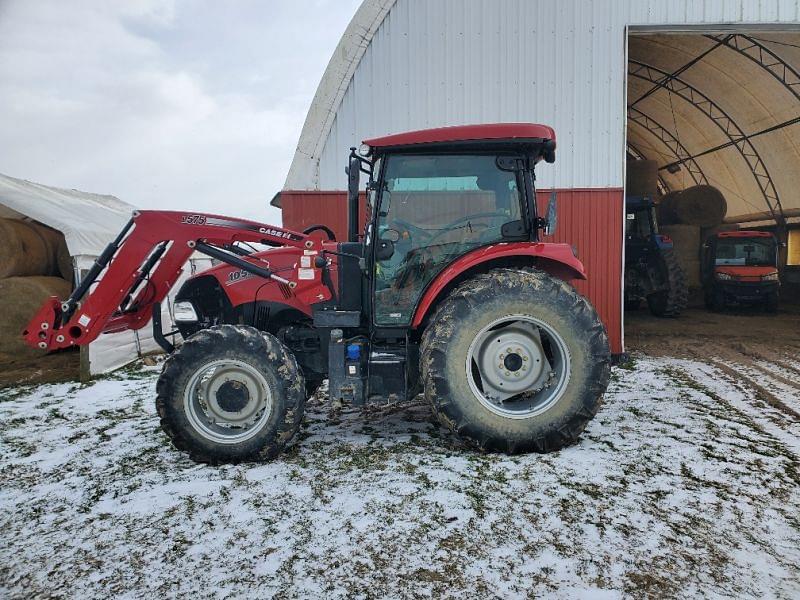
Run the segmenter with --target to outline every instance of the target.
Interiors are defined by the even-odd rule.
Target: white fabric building
[[[130,218],[136,208],[110,195],[104,195],[52,187],[15,178],[0,174],[0,217],[33,219],[63,233],[75,268],[76,282],[80,279],[81,274],[90,268],[97,257],[116,236]],[[125,365],[144,353],[160,351],[149,326],[140,330],[102,335],[88,346],[88,374],[93,375],[105,373]],[[162,308],[162,320],[165,329],[173,325],[170,312],[173,298],[180,286],[180,279]],[[210,258],[194,257],[184,271],[183,278],[194,272],[211,266]]]

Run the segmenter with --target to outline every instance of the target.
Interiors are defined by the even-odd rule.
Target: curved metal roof
[[[710,183],[724,192],[729,204],[729,215],[785,211],[792,215],[800,205],[800,33],[729,33],[718,35],[679,34],[633,35],[629,42],[628,99],[628,141],[631,154],[659,161],[662,183],[669,189],[681,189],[697,183]]]
[[[601,8],[596,0],[584,0],[592,22],[605,23],[605,27],[587,27],[582,15],[554,17],[547,3],[534,3],[539,19],[525,30],[547,41],[549,26],[541,20],[553,19],[554,39],[569,39],[578,29],[612,38],[597,47],[613,53],[625,23],[664,28],[670,23],[686,23],[685,29],[702,25],[708,29],[675,34],[633,33],[629,39],[627,147],[629,156],[656,160],[661,167],[660,187],[664,192],[706,182],[721,189],[729,201],[729,217],[755,213],[800,214],[800,2],[737,2],[697,1],[690,11],[682,2],[644,1],[613,3],[614,11],[596,12]],[[431,29],[425,18],[433,18],[418,5],[394,0],[365,0],[350,23],[326,70],[306,120],[286,183],[286,189],[320,189],[320,159],[338,115],[346,138],[402,130],[402,122],[419,119],[389,114],[377,132],[361,131],[351,113],[368,108],[354,101],[343,110],[342,102],[353,83],[356,70],[374,38],[383,43],[382,64],[399,68],[392,78],[366,75],[380,72],[375,56],[366,67],[359,89],[363,103],[368,86],[401,85],[412,75],[423,84],[429,75],[421,66],[411,75],[401,68],[401,54],[386,54],[384,38],[392,31],[402,36],[414,24]],[[487,37],[522,36],[523,27],[504,17],[487,29]],[[583,72],[576,67],[563,85],[546,82],[542,89],[554,89],[563,95]],[[447,96],[454,105],[464,104],[477,114],[496,112]],[[453,24],[455,38],[477,30]],[[399,13],[392,28],[380,28],[390,13]],[[454,8],[438,25],[447,27],[458,10]],[[485,15],[486,3],[476,3],[476,14]],[[557,110],[577,109],[577,104],[567,102]],[[407,43],[399,41],[391,48],[400,53]],[[595,75],[586,77],[608,87]],[[519,120],[518,109],[507,120]],[[512,96],[529,92],[521,87]],[[464,122],[478,122],[467,114]],[[576,55],[574,65],[585,65]],[[576,132],[565,131],[579,142]],[[446,43],[438,50],[452,51]],[[411,54],[402,54],[407,63]],[[616,68],[613,59],[607,68]],[[464,69],[483,69],[473,65]],[[613,83],[617,75],[606,78]]]

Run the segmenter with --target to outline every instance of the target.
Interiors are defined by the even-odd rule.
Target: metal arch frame
[[[665,90],[682,98],[711,119],[739,151],[750,168],[770,212],[777,221],[783,221],[783,210],[774,184],[764,161],[746,135],[731,117],[710,98],[685,81],[658,68],[630,58],[629,62],[628,75],[654,83],[661,83]]]
[[[760,66],[776,79],[800,101],[800,73],[774,52],[753,38],[744,34],[735,34],[727,36],[706,35],[707,38],[720,43],[732,50],[744,56]]]
[[[636,160],[647,160],[647,157],[633,144],[629,141],[626,141],[626,151],[629,156]],[[665,195],[671,191],[668,185],[661,175],[659,173],[657,183],[661,196]]]
[[[637,108],[630,106],[627,110],[627,116],[629,120],[643,127],[657,138],[666,146],[679,162],[685,166],[696,185],[703,184],[708,184],[708,180],[704,173],[691,154],[675,136],[651,117],[646,114]]]

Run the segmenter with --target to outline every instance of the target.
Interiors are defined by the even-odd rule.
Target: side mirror
[[[348,166],[346,170],[348,177],[348,195],[351,197],[359,195],[360,177],[360,161],[356,156],[351,155],[348,162]]]
[[[554,235],[557,227],[557,195],[554,190],[551,194],[548,204],[545,220],[544,235],[549,236]]]
[[[353,242],[358,242],[359,203],[360,167],[361,163],[355,152],[355,148],[351,148],[351,153],[346,171],[348,176],[348,241]]]

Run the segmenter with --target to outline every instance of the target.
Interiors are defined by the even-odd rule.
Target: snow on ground
[[[522,597],[719,596],[797,598],[800,594],[800,435],[798,421],[710,363],[668,358],[639,358],[635,365],[615,369],[604,407],[576,445],[553,455],[506,456],[472,452],[431,421],[430,411],[421,400],[400,406],[333,412],[321,401],[311,401],[299,443],[273,463],[217,467],[199,466],[171,447],[160,430],[152,401],[158,368],[132,370],[87,386],[68,384],[0,391],[0,596],[132,597],[196,594],[202,597],[463,597]],[[777,380],[772,392],[797,408],[799,390]]]

